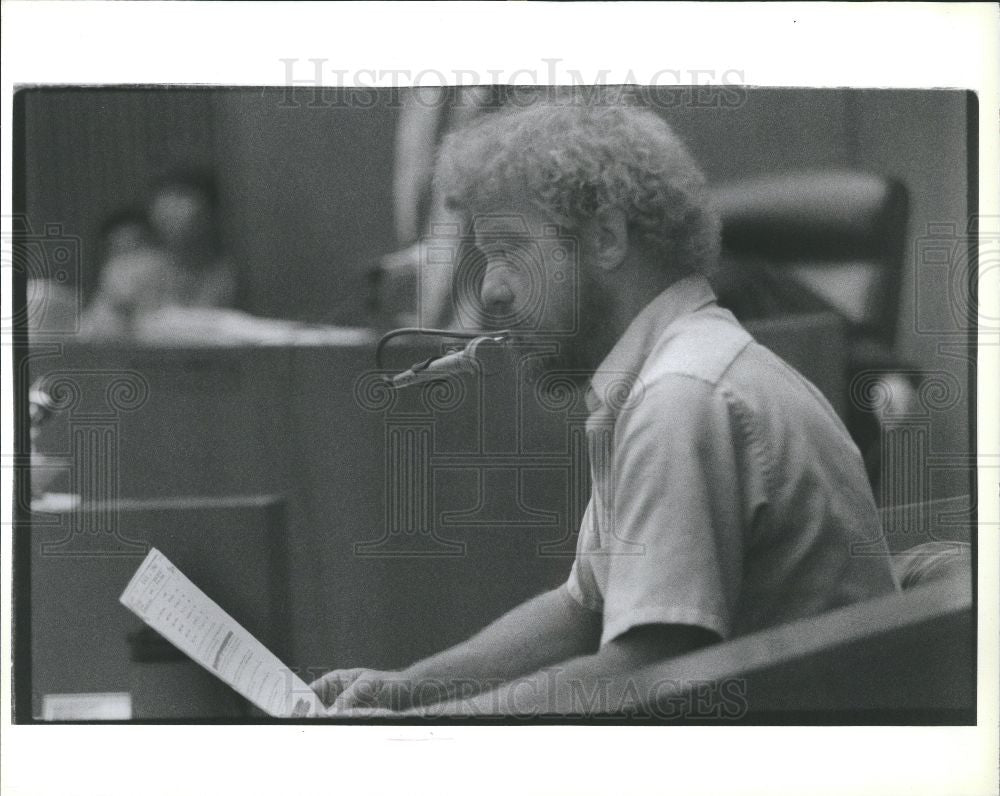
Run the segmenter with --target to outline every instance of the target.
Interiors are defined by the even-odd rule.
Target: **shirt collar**
[[[706,278],[698,273],[685,277],[673,283],[643,308],[630,324],[625,332],[599,366],[592,377],[586,400],[589,411],[594,412],[600,406],[608,406],[614,410],[621,407],[627,399],[628,391],[638,376],[654,345],[670,325],[681,317],[716,302],[716,294]]]

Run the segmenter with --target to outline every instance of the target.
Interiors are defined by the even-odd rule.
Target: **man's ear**
[[[592,221],[591,240],[597,266],[604,271],[612,271],[621,266],[625,259],[629,245],[627,225],[625,213],[621,209],[614,208],[600,212]]]

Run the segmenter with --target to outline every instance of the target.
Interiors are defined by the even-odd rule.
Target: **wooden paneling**
[[[570,559],[540,555],[538,546],[564,534],[566,479],[550,481],[548,490],[527,497],[540,511],[518,511],[515,473],[527,480],[539,475],[526,456],[496,467],[483,431],[515,415],[516,393],[484,411],[481,390],[496,390],[499,384],[468,382],[468,392],[444,396],[436,407],[419,389],[391,394],[363,375],[372,368],[370,350],[303,349],[295,352],[295,386],[291,411],[299,421],[298,440],[310,440],[298,450],[302,491],[308,496],[313,540],[308,563],[318,588],[312,596],[314,637],[306,640],[301,652],[310,665],[400,667],[464,639],[526,598],[559,584],[568,574]],[[394,351],[393,359],[406,364],[427,357],[424,348]],[[555,450],[553,466],[567,468],[570,458]]]
[[[290,614],[284,512],[280,501],[259,497],[236,499],[177,499],[166,501],[118,501],[112,506],[94,506],[64,515],[59,525],[35,524],[31,538],[32,688],[37,716],[43,694],[131,692],[134,718],[146,719],[221,716],[236,718],[247,715],[248,705],[218,679],[166,646],[166,654],[156,651],[155,659],[135,660],[129,636],[142,630],[143,624],[117,601],[150,544],[158,549],[190,579],[281,658],[290,654],[289,620]],[[97,534],[79,534],[79,528],[93,526],[92,517],[105,518],[112,512],[118,522],[114,539],[103,526]]]

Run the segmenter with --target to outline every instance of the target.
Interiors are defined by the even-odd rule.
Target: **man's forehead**
[[[523,209],[504,208],[500,211],[476,215],[472,221],[472,230],[476,240],[486,240],[499,238],[518,239],[532,238],[540,236],[549,236],[558,232],[558,224],[541,210],[535,208]]]

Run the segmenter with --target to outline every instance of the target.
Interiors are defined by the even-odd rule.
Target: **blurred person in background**
[[[149,220],[154,236],[169,258],[175,272],[177,301],[181,306],[203,307],[230,307],[235,301],[236,282],[232,265],[225,253],[221,241],[218,214],[218,194],[214,177],[206,172],[191,170],[174,172],[160,181],[154,190],[149,207]]]
[[[167,254],[154,243],[152,229],[143,210],[135,208],[126,208],[115,213],[102,224],[99,234],[100,272],[98,289],[84,315],[81,327],[81,335],[88,339],[127,338],[133,336],[136,324],[142,315],[155,311],[176,298],[173,288],[172,267]]]
[[[140,337],[140,327],[155,315],[161,322],[170,308],[209,308],[231,306],[235,297],[235,281],[233,269],[221,246],[217,220],[217,195],[214,179],[206,172],[173,172],[160,181],[152,194],[147,212],[135,209],[123,210],[110,217],[101,227],[101,272],[98,290],[84,318],[81,333],[86,338],[110,339]]]

